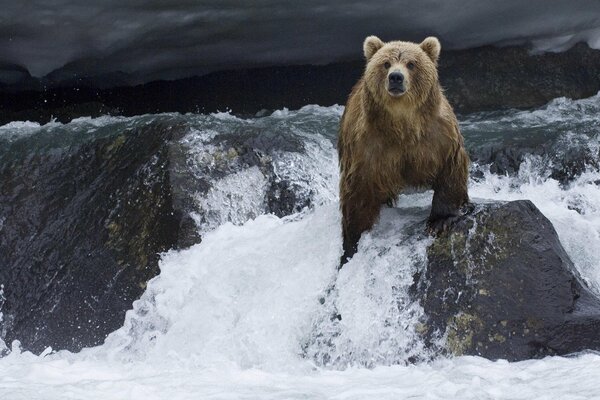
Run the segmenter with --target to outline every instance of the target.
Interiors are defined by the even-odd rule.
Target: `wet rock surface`
[[[581,279],[563,248],[551,223],[530,201],[516,201],[507,203],[478,204],[472,212],[434,241],[427,251],[428,267],[417,278],[411,292],[420,302],[428,319],[422,328],[424,337],[431,347],[441,346],[443,352],[454,355],[477,355],[492,359],[519,360],[572,353],[588,349],[600,350],[600,301]]]
[[[122,323],[124,312],[144,289],[147,280],[158,273],[158,254],[171,248],[179,239],[178,216],[170,189],[168,143],[174,131],[161,125],[146,129],[138,129],[70,145],[48,144],[32,151],[27,140],[14,142],[2,155],[0,205],[3,221],[0,240],[0,281],[4,286],[2,335],[6,341],[18,338],[26,349],[40,352],[47,346],[77,350],[82,347],[100,343],[109,332]]]
[[[480,146],[468,149],[474,168],[471,175],[475,178],[482,178],[484,168],[493,174],[515,176],[525,161],[534,157],[543,165],[544,172],[553,179],[564,185],[572,181],[589,169],[596,169],[600,166],[598,162],[599,157],[598,150],[584,146],[579,146],[572,142],[568,148],[559,148],[551,142],[534,147],[514,145],[508,146],[493,144]]]
[[[25,349],[39,353],[46,348],[77,350],[101,343],[108,334],[122,325],[125,313],[145,289],[147,281],[158,274],[160,253],[198,243],[201,239],[197,223],[213,210],[198,205],[197,198],[210,192],[219,180],[251,168],[257,168],[266,183],[260,213],[273,212],[281,217],[311,204],[311,200],[294,189],[293,184],[274,175],[271,151],[303,151],[296,143],[262,141],[255,137],[241,133],[216,138],[206,148],[210,158],[192,166],[205,172],[201,179],[192,170],[189,150],[182,139],[190,129],[176,121],[151,122],[132,127],[108,127],[108,132],[75,134],[44,132],[15,140],[0,142],[0,308],[0,338],[8,343],[17,338]],[[221,159],[221,168],[207,165]]]

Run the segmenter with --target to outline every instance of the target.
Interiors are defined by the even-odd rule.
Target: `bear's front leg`
[[[340,268],[356,253],[358,243],[363,232],[370,230],[378,218],[381,206],[386,201],[376,196],[368,191],[359,191],[353,193],[346,198],[341,199],[343,238],[343,253],[339,267]]]
[[[433,185],[434,193],[431,212],[428,221],[428,231],[433,234],[440,233],[449,229],[452,224],[459,218],[461,207],[468,203],[469,199],[467,190],[468,178],[468,157],[464,149],[460,147],[447,163],[437,178]]]

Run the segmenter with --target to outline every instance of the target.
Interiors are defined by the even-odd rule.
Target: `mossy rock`
[[[0,284],[5,285],[0,300],[0,338],[7,343],[19,339],[24,349],[39,353],[48,346],[75,351],[102,343],[109,333],[122,326],[126,311],[143,292],[148,281],[159,273],[160,254],[171,249],[179,249],[198,243],[201,239],[195,216],[200,220],[214,210],[198,207],[197,197],[207,193],[220,179],[248,168],[258,167],[268,183],[262,212],[285,216],[311,205],[311,197],[295,182],[279,178],[275,172],[272,155],[281,152],[305,152],[302,141],[282,135],[263,135],[262,130],[234,132],[216,136],[206,147],[210,160],[204,162],[190,159],[194,150],[182,139],[191,131],[185,117],[165,116],[151,122],[128,124],[111,123],[92,133],[80,134],[71,126],[60,127],[60,134],[44,132],[0,144]]]
[[[563,248],[551,223],[530,201],[479,204],[447,232],[439,236],[428,249],[428,269],[416,279],[413,293],[419,298],[428,319],[424,336],[430,346],[437,346],[440,342],[445,343],[441,351],[453,355],[477,355],[493,359],[519,360],[557,354],[566,354],[589,349],[600,349],[600,301],[583,282]]]
[[[169,150],[177,130],[160,123],[130,129],[118,130],[106,135],[91,135],[70,140],[68,134],[63,138],[68,145],[43,148],[38,137],[24,138],[20,148],[26,153],[0,166],[2,178],[1,215],[7,215],[2,228],[3,239],[0,243],[0,282],[5,284],[2,312],[7,318],[0,326],[0,332],[7,343],[18,338],[25,349],[40,353],[47,345],[57,349],[77,350],[102,343],[107,334],[121,325],[126,311],[141,294],[148,280],[158,274],[159,254],[176,246],[180,237],[181,210],[173,205]]]

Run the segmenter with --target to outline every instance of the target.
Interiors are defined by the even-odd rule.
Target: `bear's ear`
[[[365,39],[363,46],[363,49],[366,60],[369,61],[374,54],[384,45],[384,42],[376,36],[370,36]]]
[[[436,37],[427,37],[420,45],[421,49],[431,58],[434,63],[437,63],[440,53],[441,49],[441,45],[439,41]]]

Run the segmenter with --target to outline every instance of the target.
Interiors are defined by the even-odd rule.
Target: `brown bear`
[[[340,123],[338,150],[340,169],[340,197],[343,231],[343,254],[340,266],[353,256],[362,233],[372,228],[378,217],[381,205],[393,203],[401,191],[408,187],[432,188],[434,192],[431,213],[428,220],[429,231],[433,233],[446,230],[459,214],[460,208],[468,202],[467,184],[469,159],[464,147],[456,116],[443,93],[438,80],[437,63],[441,48],[439,40],[430,36],[419,44],[400,41],[384,42],[375,36],[368,36],[363,46],[366,63],[364,74],[352,90]]]

